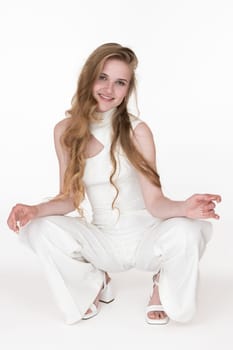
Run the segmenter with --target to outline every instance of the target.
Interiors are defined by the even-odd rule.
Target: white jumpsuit
[[[116,191],[108,180],[112,170],[109,153],[111,141],[112,110],[102,114],[102,122],[91,124],[91,132],[94,136],[104,147],[101,152],[91,158],[87,159],[84,176],[84,181],[87,195],[93,211],[93,218],[91,223],[82,218],[67,216],[49,216],[33,220],[20,230],[20,237],[24,243],[30,246],[39,258],[58,305],[64,316],[66,323],[71,324],[81,320],[83,316],[97,295],[103,283],[104,271],[111,272],[119,272],[133,268],[160,273],[159,291],[162,304],[166,312],[171,319],[181,322],[186,322],[192,318],[195,311],[199,260],[211,235],[211,226],[209,222],[184,218],[173,218],[166,220],[160,220],[154,217],[146,210],[137,174],[134,168],[120,150],[117,153],[118,165],[116,183],[119,193],[114,210],[112,204]],[[142,121],[132,118],[131,122],[133,129]]]

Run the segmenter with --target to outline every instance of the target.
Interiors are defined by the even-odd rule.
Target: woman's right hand
[[[28,222],[36,217],[38,212],[37,206],[33,205],[31,206],[23,204],[16,204],[12,209],[10,213],[8,218],[7,223],[10,229],[17,233],[19,232],[20,227],[22,227],[28,223]]]

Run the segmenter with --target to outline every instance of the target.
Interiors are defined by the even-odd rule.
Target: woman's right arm
[[[29,221],[38,217],[46,216],[51,215],[64,215],[71,212],[75,209],[72,198],[67,197],[60,199],[52,199],[52,200],[34,205],[16,204],[12,209],[8,218],[7,223],[10,229],[18,233],[20,227],[26,225]],[[61,143],[61,137],[67,126],[68,119],[64,119],[57,124],[54,129],[54,138],[55,148],[58,159],[59,164],[60,190],[60,194],[62,190],[62,186],[65,172],[68,162],[68,155]]]

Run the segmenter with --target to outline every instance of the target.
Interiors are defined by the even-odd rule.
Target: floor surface
[[[10,235],[6,229],[1,236],[0,243],[0,279],[1,283],[0,292],[0,349],[48,350],[79,349],[81,344],[85,349],[140,349],[153,348],[166,350],[171,349],[221,349],[229,350],[233,348],[233,270],[232,259],[227,246],[221,247],[219,235],[211,242],[200,264],[200,283],[197,313],[193,321],[186,324],[179,324],[171,321],[167,326],[148,325],[144,320],[144,309],[147,302],[151,287],[151,273],[133,270],[122,273],[111,274],[116,294],[116,298],[114,302],[108,305],[102,304],[101,310],[97,317],[69,326],[64,323],[60,313],[57,309],[38,260],[30,251],[19,242],[14,234]],[[219,249],[223,258],[225,248],[225,259],[217,261]]]

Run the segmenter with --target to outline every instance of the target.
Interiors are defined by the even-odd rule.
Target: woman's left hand
[[[196,219],[208,219],[210,218],[219,219],[219,215],[215,213],[215,211],[216,203],[220,203],[221,201],[221,196],[212,194],[194,194],[185,201],[185,207],[186,217]]]

